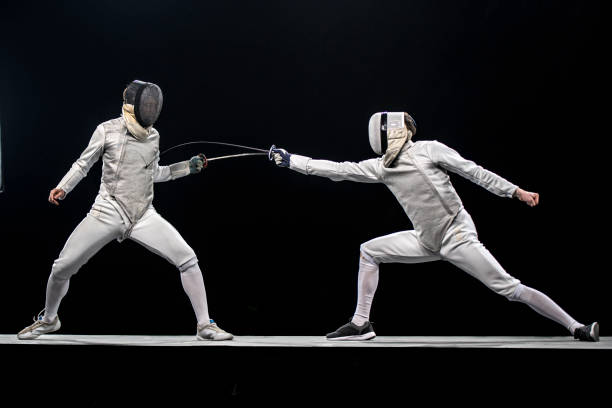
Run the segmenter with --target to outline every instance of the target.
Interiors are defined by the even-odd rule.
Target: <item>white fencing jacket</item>
[[[189,174],[189,161],[184,161],[168,166],[159,166],[159,133],[152,127],[146,140],[140,141],[131,135],[128,130],[123,116],[100,124],[95,130],[87,147],[60,182],[56,188],[64,190],[67,194],[85,177],[92,166],[101,156],[103,160],[102,176],[99,195],[110,202],[122,216],[128,225],[136,223],[144,213],[152,204],[154,194],[153,189],[153,183],[172,180]]]
[[[382,158],[369,159],[357,163],[351,162],[335,162],[323,160],[314,160],[308,157],[292,154],[290,161],[290,168],[304,174],[323,176],[336,181],[345,180],[370,183],[383,183],[388,187],[400,203],[413,225],[421,243],[428,249],[435,252],[439,252],[443,237],[458,213],[463,209],[463,205],[451,182],[447,170],[456,173],[502,197],[512,197],[517,187],[503,178],[460,156],[456,151],[437,141],[409,141],[401,150],[391,167],[384,167]]]

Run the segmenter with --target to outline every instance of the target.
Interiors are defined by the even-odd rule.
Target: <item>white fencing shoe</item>
[[[42,320],[44,316],[41,316],[42,312],[34,319],[33,324],[25,328],[17,334],[17,338],[21,340],[30,340],[38,338],[40,335],[48,333],[54,332],[60,329],[61,323],[57,315],[51,323],[47,323]]]
[[[233,335],[224,331],[212,320],[209,324],[201,325],[197,325],[197,340],[209,340],[216,341],[231,340],[233,339]]]

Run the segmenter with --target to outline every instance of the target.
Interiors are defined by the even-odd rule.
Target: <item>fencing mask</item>
[[[369,122],[369,138],[370,144],[374,152],[379,155],[384,155],[383,160],[383,165],[388,168],[395,159],[403,146],[416,132],[416,124],[413,118],[405,112],[379,112],[372,115]]]
[[[145,128],[152,126],[159,117],[163,103],[163,95],[159,86],[155,84],[138,80],[133,80],[127,87],[124,92],[124,103],[133,105],[134,109],[134,114],[138,123]]]

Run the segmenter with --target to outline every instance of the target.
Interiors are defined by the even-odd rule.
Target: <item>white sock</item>
[[[379,266],[370,259],[367,255],[361,254],[359,263],[358,286],[358,300],[356,310],[351,322],[358,326],[360,326],[369,320],[370,311],[374,295],[378,285],[379,275]]]
[[[198,325],[203,325],[211,323],[208,311],[207,300],[203,277],[200,269],[198,263],[193,264],[181,272],[181,280],[184,290],[189,298],[196,316]]]
[[[584,325],[578,322],[570,316],[546,295],[539,291],[521,284],[516,289],[510,300],[519,301],[528,305],[534,310],[544,316],[564,326],[573,334],[575,329]]]
[[[61,279],[57,277],[52,273],[51,273],[48,280],[46,291],[45,312],[43,318],[43,322],[48,323],[52,322],[56,318],[59,306],[61,301],[68,291],[70,279]]]

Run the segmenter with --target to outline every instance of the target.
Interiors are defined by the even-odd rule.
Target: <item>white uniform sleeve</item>
[[[153,164],[153,179],[154,183],[170,181],[190,174],[189,161],[184,161],[165,166],[159,166],[160,154],[157,154]],[[154,128],[151,130],[159,137],[158,131]],[[157,144],[158,152],[160,147]]]
[[[492,172],[487,170],[473,162],[464,158],[451,148],[437,141],[432,141],[428,147],[428,152],[431,159],[434,163],[447,170],[460,175],[478,185],[499,196],[506,197],[512,197],[515,191],[518,187],[505,179]]]
[[[189,161],[184,161],[176,163],[166,166],[158,166],[159,158],[154,162],[154,182],[164,182],[177,179],[178,178],[186,176],[190,174],[189,165]]]
[[[336,162],[324,160],[314,160],[308,157],[292,154],[290,160],[290,168],[301,173],[309,175],[315,175],[329,178],[334,181],[342,181],[344,180],[367,183],[374,183],[379,182],[380,167],[382,162],[382,159],[371,159],[359,162]]]
[[[155,161],[154,165],[154,169],[153,178],[155,183],[160,182],[165,182],[171,180],[171,174],[169,166],[158,166],[159,158]]]
[[[98,160],[101,156],[104,150],[105,138],[105,133],[103,125],[99,125],[94,132],[90,141],[87,147],[73,164],[67,173],[58,184],[56,188],[61,189],[67,194],[72,191],[77,184],[85,177],[90,169]]]

